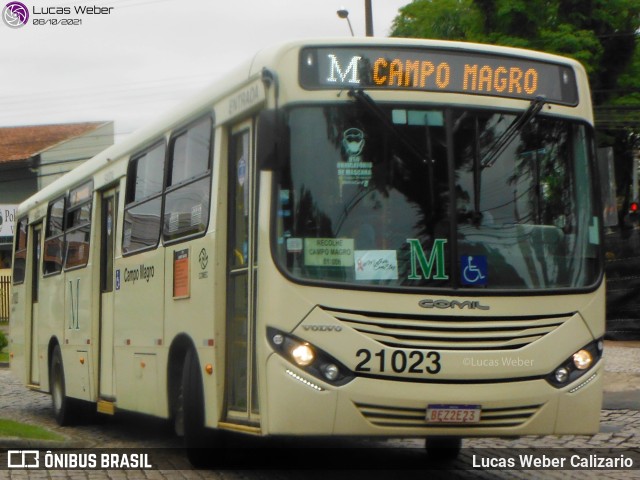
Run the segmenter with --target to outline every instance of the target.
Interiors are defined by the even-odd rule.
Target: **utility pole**
[[[366,36],[370,37],[374,37],[373,30],[372,9],[372,5],[371,0],[365,0],[365,10],[366,32]]]

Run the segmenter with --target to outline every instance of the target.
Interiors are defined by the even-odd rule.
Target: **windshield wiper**
[[[526,110],[511,123],[491,147],[480,163],[482,168],[491,167],[525,125],[527,125],[541,110],[546,102],[545,96],[537,96],[530,104]]]
[[[368,94],[361,89],[350,89],[348,95],[353,98],[375,115],[386,128],[397,137],[412,154],[423,163],[429,165],[432,163],[432,159],[420,149],[399,129],[392,123],[386,114]]]

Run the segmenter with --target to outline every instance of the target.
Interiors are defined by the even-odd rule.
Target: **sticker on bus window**
[[[487,257],[482,255],[473,256],[463,255],[461,257],[461,283],[464,285],[486,285],[487,283],[488,272],[487,263]]]
[[[363,162],[361,154],[365,145],[364,134],[362,130],[355,128],[349,128],[343,132],[343,138],[342,142],[343,150],[346,156],[346,161],[337,163],[338,175],[341,185],[360,185],[367,186],[372,177],[372,162]]]
[[[301,253],[303,249],[303,242],[301,238],[300,238],[291,237],[286,239],[286,248],[288,253]]]
[[[356,280],[398,280],[397,254],[395,250],[360,250],[355,252],[355,276]]]
[[[311,238],[304,238],[304,266],[344,267],[352,267],[354,264],[354,239]]]

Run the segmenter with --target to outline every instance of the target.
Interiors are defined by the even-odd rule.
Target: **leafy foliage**
[[[633,79],[631,87],[640,90],[640,77],[631,77],[627,73],[633,62],[638,42],[638,32],[640,28],[640,2],[635,0],[415,0],[402,8],[395,20],[391,35],[397,37],[413,37],[469,41],[541,50],[571,57],[581,62],[588,72],[598,103],[615,96],[618,78],[624,75],[627,82]]]

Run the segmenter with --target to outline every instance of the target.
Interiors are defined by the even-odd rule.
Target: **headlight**
[[[308,366],[312,364],[315,358],[313,350],[308,343],[304,343],[297,346],[292,349],[291,354],[296,363],[300,366]]]
[[[593,358],[591,354],[588,350],[583,349],[573,354],[573,360],[575,367],[579,370],[586,370],[591,366],[593,362]]]
[[[337,386],[343,385],[349,382],[354,378],[354,374],[347,367],[327,353],[315,346],[301,339],[289,334],[278,330],[274,328],[268,327],[267,332],[268,340],[274,351],[292,363],[306,372],[324,381]]]
[[[558,388],[561,388],[571,383],[579,378],[594,366],[601,358],[603,351],[603,341],[600,339],[589,344],[578,350],[569,358],[556,367],[553,372],[548,375],[546,379],[550,384]]]

